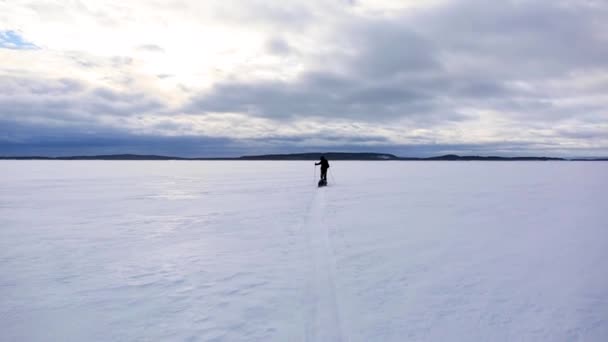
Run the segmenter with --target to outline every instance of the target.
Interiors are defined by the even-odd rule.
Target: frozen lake
[[[608,341],[608,162],[331,162],[328,188],[316,188],[312,162],[223,161],[0,161],[0,341],[511,341]]]

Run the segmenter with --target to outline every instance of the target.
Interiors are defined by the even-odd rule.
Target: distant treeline
[[[0,159],[11,160],[245,160],[318,160],[321,155],[325,156],[328,160],[358,160],[381,161],[487,161],[608,161],[608,158],[578,158],[572,159],[545,157],[510,157],[488,156],[461,156],[453,154],[424,158],[399,157],[392,154],[380,153],[361,153],[329,152],[323,153],[312,153],[276,154],[243,156],[235,158],[186,158],[169,156],[151,155],[124,154],[106,155],[82,156],[47,157],[43,156],[0,156]]]
[[[187,158],[170,156],[152,155],[123,154],[122,154],[116,154],[112,155],[104,155],[82,156],[67,156],[57,157],[35,156],[8,156],[0,157],[0,159],[23,160],[233,160],[236,158]]]
[[[318,160],[320,156],[324,156],[329,160],[399,160],[400,158],[392,154],[374,153],[356,153],[334,152],[329,152],[323,153],[320,152],[316,153],[306,153],[284,154],[271,154],[265,155],[243,156],[238,159],[244,160]]]

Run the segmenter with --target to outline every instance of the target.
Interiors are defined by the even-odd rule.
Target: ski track
[[[349,341],[343,332],[336,292],[334,255],[331,250],[331,244],[327,227],[324,223],[326,201],[324,188],[320,188],[313,197],[310,211],[306,218],[305,229],[308,237],[311,266],[306,298],[309,307],[306,322],[307,328],[305,334],[305,341]]]

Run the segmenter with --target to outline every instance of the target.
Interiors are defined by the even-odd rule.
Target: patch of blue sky
[[[4,31],[0,30],[0,48],[21,50],[26,49],[38,49],[38,47],[34,44],[25,40],[18,32],[11,30],[6,30]]]

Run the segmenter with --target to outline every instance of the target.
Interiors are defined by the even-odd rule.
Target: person
[[[327,160],[323,155],[322,157],[321,155],[320,160],[317,164],[316,162],[315,165],[320,165],[321,171],[321,175],[320,173],[321,180],[326,182],[327,180],[327,171],[330,166],[328,161]]]

